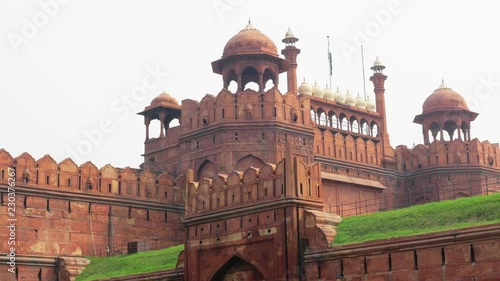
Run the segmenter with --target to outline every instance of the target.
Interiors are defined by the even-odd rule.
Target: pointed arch
[[[234,169],[238,171],[244,171],[250,167],[260,168],[266,164],[262,159],[251,154],[248,154],[237,161],[234,166]]]
[[[209,160],[204,160],[206,161],[202,162],[198,169],[197,175],[197,179],[200,180],[204,178],[212,178],[216,176],[216,166],[213,162]]]
[[[260,265],[259,265],[252,259],[247,260],[243,258],[239,255],[233,255],[224,260],[210,276],[209,281],[223,281],[236,280],[236,274],[242,274],[242,273],[246,275],[246,280],[271,280],[265,277],[264,272],[265,272]]]

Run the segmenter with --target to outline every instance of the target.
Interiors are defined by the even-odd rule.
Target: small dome
[[[349,92],[349,90],[347,90],[347,92],[345,96],[345,104],[349,105],[350,106],[355,106],[355,102],[356,103],[354,98]]]
[[[366,110],[371,111],[369,112],[374,112],[376,111],[376,107],[374,101],[373,101],[368,97],[366,101]]]
[[[302,95],[308,95],[308,96],[312,95],[312,87],[304,79],[303,81],[298,88],[298,93]]]
[[[339,89],[339,87],[337,87],[337,89],[335,93],[334,98],[335,101],[340,103],[344,103],[345,99],[345,97]]]
[[[446,86],[443,81],[439,88],[434,91],[424,102],[422,107],[423,113],[438,111],[461,110],[470,111],[465,100],[461,95]]]
[[[289,28],[285,35],[285,38],[295,38],[293,31]]]
[[[324,90],[323,98],[328,100],[332,100],[333,102],[335,94],[333,90],[328,87],[328,84]]]
[[[163,105],[174,105],[179,106],[179,104],[177,100],[170,95],[165,91],[163,91],[160,95],[153,99],[151,103],[151,106],[156,105],[156,106]]]
[[[315,84],[312,88],[312,94],[313,96],[322,98],[323,96],[323,92],[320,86],[315,82]]]
[[[358,108],[365,109],[366,105],[364,98],[359,95],[359,92],[355,100],[355,106]]]
[[[278,56],[277,48],[275,44],[269,37],[262,33],[252,25],[250,21],[249,21],[245,28],[231,38],[226,44],[223,51],[223,57],[227,57],[233,55],[244,54],[267,54],[275,56]]]
[[[374,64],[372,65],[377,66],[383,66],[383,63],[382,62],[378,57],[377,55],[375,62],[374,60]]]
[[[291,29],[289,28],[285,35],[285,37],[282,41],[283,43],[288,44],[292,44],[296,43],[299,39],[296,37],[295,36]]]
[[[379,60],[378,56],[374,62],[373,67],[372,65],[371,69],[378,73],[381,73],[384,68],[385,70],[385,67],[380,59]]]

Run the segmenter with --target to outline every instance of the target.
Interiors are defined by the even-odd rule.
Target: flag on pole
[[[330,49],[330,43],[329,36],[327,36],[328,46],[328,52],[329,70],[329,75],[330,89],[332,89],[332,80],[333,70],[332,59],[332,55]]]
[[[329,62],[330,76],[334,75],[333,74],[332,60],[332,56],[330,51],[329,50],[328,55]]]
[[[328,42],[328,52],[329,68],[330,72],[329,73],[331,77],[333,74],[332,57],[332,55],[330,49],[330,45],[329,36],[327,36]]]

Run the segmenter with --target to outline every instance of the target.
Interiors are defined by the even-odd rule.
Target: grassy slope
[[[169,269],[175,268],[179,253],[183,250],[184,246],[182,243],[181,245],[173,246],[165,249],[140,253],[130,255],[109,257],[104,258],[88,257],[91,261],[90,264],[77,279],[77,281],[88,281],[105,278],[123,276]]]
[[[425,204],[397,210],[377,213],[368,215],[348,217],[342,221],[337,230],[337,236],[334,241],[334,245],[358,243],[373,240],[398,237],[410,235],[455,229],[479,225],[494,223],[500,223],[500,194],[493,194],[495,195],[482,196]]]
[[[337,236],[333,244],[345,244],[358,243],[371,240],[390,238],[447,230],[492,223],[500,223],[500,194],[485,196],[479,196],[415,206],[409,208],[377,213],[369,215],[349,217],[343,219],[337,230]],[[150,272],[175,268],[179,252],[183,249],[183,245],[178,245],[166,249],[124,256],[101,258],[90,257],[91,263],[77,279],[77,281],[89,281],[98,279]]]

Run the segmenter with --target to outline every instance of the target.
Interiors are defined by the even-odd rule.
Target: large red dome
[[[161,106],[161,105],[165,106],[172,105],[179,106],[179,104],[177,100],[173,97],[164,91],[158,96],[152,100],[151,105],[152,106]]]
[[[438,111],[459,110],[465,110],[470,111],[465,100],[461,95],[449,88],[442,84],[439,88],[432,93],[425,101],[422,106],[423,114],[430,112]]]
[[[223,58],[233,55],[248,54],[267,54],[275,56],[278,56],[277,48],[275,44],[269,37],[262,33],[257,29],[253,27],[250,21],[245,28],[231,38],[226,44],[224,48],[223,54]]]

